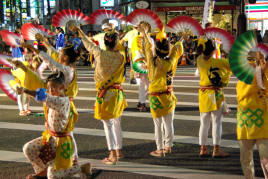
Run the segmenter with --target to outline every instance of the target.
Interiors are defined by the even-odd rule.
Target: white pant
[[[174,109],[172,112],[165,116],[163,116],[159,118],[153,118],[155,130],[155,138],[157,149],[158,150],[164,149],[162,148],[165,147],[172,147],[174,135],[174,128],[173,123],[174,113]],[[164,141],[163,139],[164,137]]]
[[[17,97],[17,101],[20,113],[22,111],[28,110],[29,108],[29,96],[26,94],[18,94]]]
[[[221,140],[222,129],[223,107],[222,105],[221,108],[215,111],[200,113],[200,121],[199,140],[199,144],[202,145],[207,145],[208,132],[210,127],[210,121],[212,121],[212,131],[213,145],[219,145]]]
[[[114,150],[121,149],[122,147],[122,137],[121,122],[121,117],[117,117],[119,118],[115,118],[107,120],[102,120],[106,137],[108,149],[110,150]]]
[[[146,74],[141,74],[139,75],[140,77],[139,92],[139,102],[141,103],[145,103],[146,99],[146,97],[148,89],[149,82],[148,79],[148,75]]]
[[[240,147],[240,161],[243,171],[244,175],[246,179],[254,179],[255,175],[254,172],[254,168],[253,153],[254,145],[256,144],[258,149],[261,162],[261,164],[265,178],[266,179],[268,179],[268,139],[259,139],[255,140],[241,140],[239,141]]]

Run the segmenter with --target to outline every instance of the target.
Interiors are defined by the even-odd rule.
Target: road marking
[[[151,113],[147,112],[134,112],[124,111],[122,115],[123,116],[130,117],[143,118],[147,118],[152,119]],[[200,117],[199,116],[185,115],[181,115],[175,114],[174,117],[175,120],[179,120],[196,121],[200,121]],[[0,109],[9,110],[18,110],[18,106],[16,105],[0,105]],[[92,109],[87,108],[87,109],[78,108],[77,111],[80,113],[90,113],[94,114],[94,110]],[[222,122],[235,123],[236,123],[236,118],[230,118],[224,117],[222,121]],[[43,111],[43,107],[39,106],[30,106],[30,109],[33,111]]]
[[[25,130],[32,131],[42,131],[45,129],[44,125],[36,125],[30,124],[16,123],[0,122],[0,128],[5,129]],[[154,140],[154,133],[133,132],[123,131],[123,138],[131,139],[150,140]],[[91,136],[100,136],[105,137],[105,132],[101,129],[96,129],[80,128],[76,127],[74,130],[74,134],[88,135]],[[199,139],[198,137],[190,136],[186,136],[174,135],[174,142],[177,142],[191,144],[198,144]],[[221,147],[239,148],[238,141],[236,140],[228,140],[222,139],[221,142]],[[213,145],[212,143],[212,139],[208,138],[207,146],[208,145]]]
[[[79,158],[79,163],[80,165],[89,162],[94,169],[98,169],[123,172],[141,174],[147,175],[167,177],[174,178],[184,178],[188,179],[193,178],[205,178],[210,179],[215,178],[222,179],[226,178],[226,174],[221,174],[217,172],[212,171],[200,170],[189,169],[171,166],[154,165],[138,163],[118,161],[116,165],[109,165],[103,164],[101,160],[83,158]],[[0,160],[2,161],[15,162],[30,163],[22,152],[18,152],[10,151],[0,150]],[[235,175],[228,175],[228,179],[243,179],[243,176]]]

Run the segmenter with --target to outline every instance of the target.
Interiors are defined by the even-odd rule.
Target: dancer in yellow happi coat
[[[11,70],[11,72],[15,79],[10,81],[9,83],[12,88],[16,91],[16,88],[19,87],[24,87],[25,76],[25,72],[22,69],[19,68]],[[25,116],[30,114],[31,112],[29,108],[30,104],[29,105],[30,101],[29,96],[26,94],[18,94],[18,100],[17,100],[20,112],[19,115],[21,116]],[[38,73],[38,69],[41,63],[41,61],[39,57],[38,56],[34,56],[30,63],[27,61],[22,61],[24,62],[18,61],[18,62],[23,64],[23,66],[32,70],[33,72]],[[11,62],[12,64],[12,59]]]
[[[143,65],[146,66],[145,61],[146,63],[145,57],[144,38],[143,34],[141,32],[139,35],[134,38],[132,43],[131,45],[132,57],[133,63],[140,61],[141,61],[145,64]],[[140,81],[139,86],[139,101],[137,105],[137,109],[142,112],[146,112],[147,110],[145,102],[146,102],[146,97],[148,89],[149,82],[148,79],[148,75],[144,73],[138,73]],[[142,21],[141,21],[139,25],[140,26],[142,26],[146,33],[149,33],[151,30],[151,26],[148,22]],[[151,48],[154,49],[154,41],[151,37],[149,40],[153,47]]]
[[[65,178],[81,172],[85,175],[91,174],[90,164],[86,164],[81,167],[76,163],[74,163],[72,158],[74,149],[73,138],[70,132],[73,131],[73,124],[74,116],[68,96],[65,96],[65,82],[63,73],[59,72],[51,75],[46,79],[47,87],[47,91],[43,88],[39,88],[38,90],[34,91],[23,88],[22,87],[17,90],[21,93],[25,93],[35,97],[36,100],[44,103],[44,111],[46,119],[46,123],[45,124],[46,130],[43,132],[42,137],[37,138],[25,144],[23,148],[23,151],[25,155],[31,163],[35,171],[35,174],[28,175],[27,179],[31,179],[48,176],[46,178],[52,179]]]
[[[252,52],[249,57],[250,59],[249,63],[253,66],[256,67],[256,71],[253,82],[252,84],[247,84],[241,81],[239,81],[236,88],[237,92],[238,109],[237,110],[237,137],[239,141],[240,147],[240,160],[244,175],[246,179],[253,179],[255,176],[254,172],[253,151],[254,145],[256,144],[258,149],[262,167],[265,178],[268,178],[268,112],[268,104],[267,100],[268,96],[268,63],[266,63],[263,55],[259,52]]]
[[[152,116],[154,121],[155,131],[155,137],[157,148],[158,149],[150,153],[151,156],[160,157],[164,156],[164,153],[171,153],[171,149],[174,135],[174,130],[173,123],[174,113],[177,101],[176,97],[173,92],[172,85],[172,79],[176,71],[177,63],[179,58],[183,53],[183,47],[181,41],[177,42],[170,50],[170,45],[167,39],[166,34],[162,31],[156,35],[155,57],[152,48],[152,44],[148,35],[144,30],[143,26],[139,26],[138,29],[142,34],[144,38],[145,56],[148,71],[148,75],[150,83],[149,88],[149,94],[150,108]],[[164,136],[162,136],[162,122],[164,125]]]
[[[74,26],[69,29],[73,31],[78,31],[84,45],[87,50],[92,52],[94,55],[96,63],[95,72],[94,78],[96,83],[96,89],[97,93],[95,107],[95,118],[103,121],[103,123],[107,141],[108,148],[110,152],[110,156],[102,161],[106,164],[116,164],[118,158],[122,157],[121,151],[122,147],[122,133],[120,121],[123,110],[127,107],[127,103],[121,85],[125,80],[124,73],[124,69],[125,61],[124,57],[116,48],[119,38],[118,33],[112,31],[105,33],[104,40],[107,50],[103,50],[94,43],[89,41],[84,33],[80,28]]]
[[[222,131],[222,126],[223,110],[225,105],[224,100],[223,88],[228,84],[231,73],[229,65],[228,59],[216,59],[212,57],[216,51],[216,49],[211,40],[208,40],[197,47],[201,49],[202,53],[197,59],[197,65],[200,75],[199,103],[200,119],[199,142],[201,146],[200,157],[208,157],[209,153],[206,146],[207,145],[208,131],[210,127],[210,121],[212,121],[212,133],[214,149],[213,150],[213,157],[225,157],[229,156],[229,154],[220,150],[220,143]]]
[[[45,37],[42,37],[43,41],[47,48],[50,55],[42,51],[40,51],[34,48],[30,45],[25,43],[26,44],[21,44],[26,48],[28,48],[37,53],[44,62],[48,64],[49,68],[53,71],[62,71],[65,76],[65,82],[66,90],[65,94],[69,97],[71,106],[71,110],[72,110],[74,115],[74,119],[72,125],[74,126],[75,124],[78,120],[78,113],[74,104],[73,99],[77,94],[78,92],[77,78],[77,74],[74,63],[76,59],[76,54],[74,50],[73,46],[69,46],[62,49],[59,54],[51,45],[50,45]],[[25,75],[24,83],[24,87],[31,90],[36,90],[39,88],[46,88],[46,85],[44,81],[35,73],[30,69],[25,67],[21,67],[24,69]],[[75,162],[78,159],[77,148],[75,140],[74,141],[75,148],[74,157],[73,155]],[[71,134],[74,140],[73,134],[73,132],[72,131]]]

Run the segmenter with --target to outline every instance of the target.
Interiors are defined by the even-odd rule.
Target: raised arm
[[[92,52],[95,57],[99,56],[101,52],[101,48],[98,46],[93,42],[88,39],[86,35],[80,28],[75,26],[73,30],[75,30],[79,33],[79,37],[80,37],[86,49],[90,52]]]
[[[146,31],[142,31],[142,33],[144,37],[144,41],[145,55],[145,61],[146,61],[148,66],[150,66],[151,62],[153,58],[153,52],[152,47],[153,45],[148,34],[146,33],[144,32]]]
[[[177,42],[172,48],[170,54],[170,59],[175,60],[175,61],[179,59],[180,57],[184,52],[184,50],[183,45],[181,40]]]
[[[58,70],[62,72],[63,72],[65,77],[70,76],[73,72],[72,68],[69,66],[63,65],[55,61],[51,56],[46,53],[42,51],[40,51],[39,55],[42,60],[47,63],[50,69],[54,70]]]
[[[39,34],[36,38],[38,39],[43,43],[47,50],[47,53],[56,61],[58,61],[58,55],[59,55],[55,48],[49,43],[48,38],[43,35]]]

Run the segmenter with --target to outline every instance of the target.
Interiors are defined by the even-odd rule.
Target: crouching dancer
[[[45,124],[46,130],[43,132],[42,137],[37,138],[25,144],[23,148],[23,151],[25,155],[31,163],[34,169],[35,174],[31,174],[26,177],[28,179],[38,178],[48,176],[46,177],[50,179],[63,178],[74,175],[74,174],[81,173],[84,177],[91,174],[90,163],[85,164],[80,167],[78,164],[74,163],[72,159],[73,155],[73,141],[72,137],[70,133],[73,129],[73,112],[70,108],[70,104],[69,97],[65,95],[64,75],[61,71],[60,73],[51,74],[47,79],[46,83],[48,91],[40,87],[37,91],[33,91],[23,88],[16,89],[21,93],[25,93],[35,97],[36,100],[43,102],[46,120]]]

